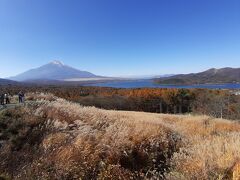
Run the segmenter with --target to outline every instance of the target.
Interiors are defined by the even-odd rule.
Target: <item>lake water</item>
[[[153,81],[149,80],[136,80],[134,81],[126,81],[110,82],[98,83],[87,85],[90,86],[108,87],[119,88],[145,88],[143,87],[152,88],[196,88],[215,89],[240,89],[240,84],[208,84],[190,85],[165,85],[155,84]]]

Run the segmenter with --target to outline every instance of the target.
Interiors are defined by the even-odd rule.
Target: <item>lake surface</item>
[[[127,81],[109,82],[100,83],[90,84],[86,85],[89,86],[95,86],[104,87],[123,88],[145,88],[143,87],[152,88],[195,88],[214,89],[240,89],[240,84],[208,84],[190,85],[165,85],[155,84],[153,81],[149,80],[135,80],[133,81]]]

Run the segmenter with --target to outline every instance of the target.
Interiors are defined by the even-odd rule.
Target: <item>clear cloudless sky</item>
[[[116,76],[170,74],[196,72],[213,67],[240,67],[240,0],[235,0],[0,0],[0,77],[7,77],[47,63],[53,60],[59,60],[69,65],[82,70],[87,70],[99,75]]]

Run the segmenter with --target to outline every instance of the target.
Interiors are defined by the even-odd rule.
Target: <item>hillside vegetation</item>
[[[175,76],[160,78],[155,80],[155,82],[162,84],[186,84],[190,85],[195,84],[206,84],[211,83],[209,84],[228,83],[239,83],[240,81],[240,68],[225,68],[217,69],[213,68],[206,71],[198,73],[185,74],[173,75]]]
[[[93,107],[85,107],[48,94],[35,94],[27,95],[28,102],[25,106],[21,106],[0,111],[0,177],[4,179],[106,179],[225,179],[231,179],[240,156],[240,125],[238,121],[231,121],[211,118],[207,116],[173,115],[123,111],[104,110]]]
[[[199,89],[175,89],[147,88],[129,89],[97,87],[62,86],[0,86],[0,92],[8,92],[13,95],[19,93],[19,91],[28,92],[41,92],[53,94],[58,97],[87,106],[94,106],[99,108],[131,111],[140,111],[156,113],[175,114],[182,114],[189,113],[212,116],[212,117],[236,120],[240,119],[240,96],[236,94],[237,90],[234,91],[230,90],[221,90]]]

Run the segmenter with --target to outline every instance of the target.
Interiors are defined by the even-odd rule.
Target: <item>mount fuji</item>
[[[17,81],[24,81],[43,80],[54,80],[63,81],[71,79],[83,79],[92,78],[90,79],[97,78],[101,78],[101,76],[98,76],[92,73],[86,71],[82,71],[66,65],[59,61],[53,61],[49,63],[38,68],[32,69],[10,78],[9,79]]]

